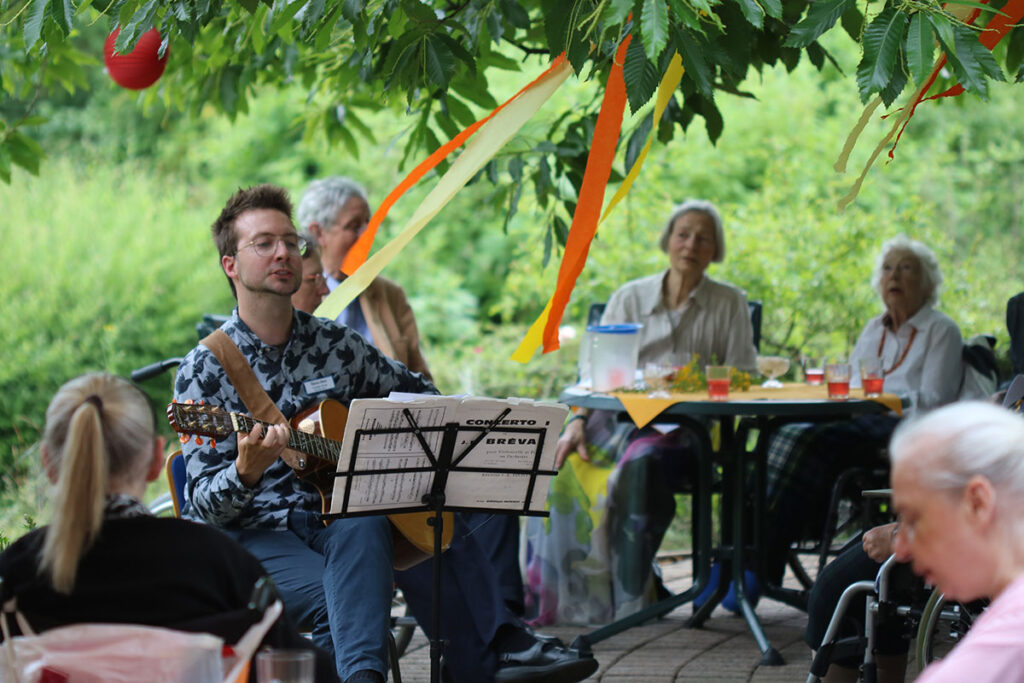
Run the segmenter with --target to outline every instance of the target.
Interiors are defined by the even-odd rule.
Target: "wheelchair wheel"
[[[975,620],[987,605],[987,601],[981,600],[966,604],[946,599],[942,593],[936,590],[931,595],[922,611],[916,642],[916,653],[919,670],[923,669],[928,664],[945,656],[955,645],[961,641]]]

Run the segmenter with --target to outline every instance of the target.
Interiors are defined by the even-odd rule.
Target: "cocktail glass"
[[[648,398],[669,398],[671,395],[668,390],[676,373],[676,369],[674,365],[659,363],[649,362],[644,365],[643,372],[643,379],[646,386],[649,391]]]
[[[787,357],[781,356],[758,356],[756,360],[759,373],[768,378],[760,385],[764,388],[781,388],[783,385],[776,378],[784,374],[788,371],[790,365],[790,361]]]

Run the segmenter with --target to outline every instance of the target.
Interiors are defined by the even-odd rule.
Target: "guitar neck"
[[[287,448],[334,463],[338,462],[342,442],[290,428],[289,429]],[[236,432],[250,432],[256,424],[263,425],[264,434],[271,424],[240,413],[230,413],[233,427]]]

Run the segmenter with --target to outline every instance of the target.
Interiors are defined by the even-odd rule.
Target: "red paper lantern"
[[[132,51],[126,54],[115,53],[115,42],[119,33],[119,26],[106,39],[104,49],[104,60],[109,74],[116,83],[127,89],[140,90],[148,87],[158,80],[164,71],[169,53],[169,47],[161,59],[158,54],[162,38],[157,29],[151,29],[142,35]]]

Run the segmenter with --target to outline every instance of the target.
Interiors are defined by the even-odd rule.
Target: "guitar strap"
[[[250,415],[259,420],[273,424],[287,424],[288,421],[261,386],[250,365],[238,347],[224,331],[217,329],[199,342],[210,350],[219,361],[246,407]]]

